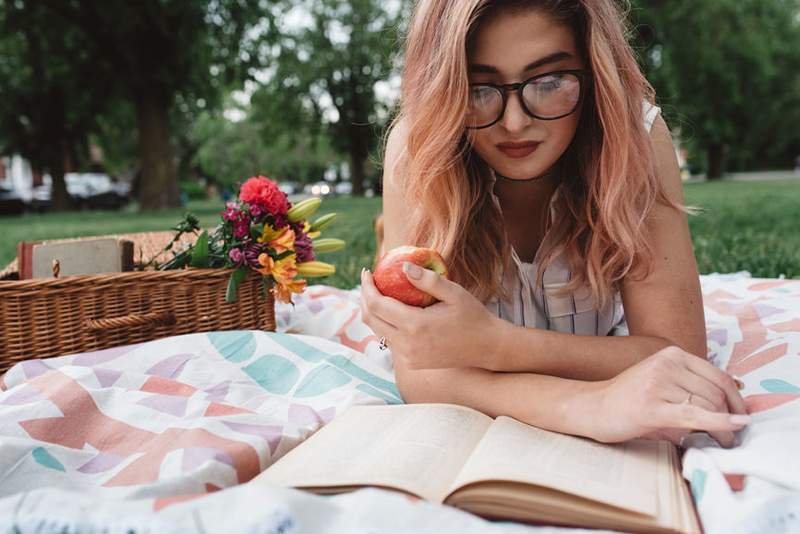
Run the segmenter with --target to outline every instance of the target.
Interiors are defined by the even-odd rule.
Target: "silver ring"
[[[385,336],[381,336],[379,340],[379,349],[382,350],[386,350],[388,347],[387,340]]]

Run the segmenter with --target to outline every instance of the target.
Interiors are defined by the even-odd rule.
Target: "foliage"
[[[268,137],[275,137],[279,132],[291,131],[296,139],[303,137],[316,139],[321,131],[338,152],[349,159],[354,195],[363,194],[366,163],[370,153],[374,149],[391,112],[390,105],[382,102],[376,93],[376,86],[390,77],[398,69],[399,31],[408,14],[409,3],[405,0],[388,3],[380,0],[284,0],[277,3],[273,43],[262,60],[271,66],[265,75],[268,79],[252,97],[253,120],[259,123]]]
[[[248,117],[236,122],[230,120],[221,113],[207,112],[199,115],[189,135],[191,141],[197,148],[192,160],[199,173],[219,185],[234,188],[238,177],[253,174],[273,175],[280,182],[294,182],[307,183],[320,180],[328,167],[339,159],[330,147],[327,138],[320,136],[316,139],[309,136],[297,137],[286,131],[277,131],[267,137],[260,125]]]
[[[258,33],[256,26],[268,27],[270,23],[266,0],[256,2],[245,0],[188,1],[176,0],[146,0],[141,2],[73,0],[68,2],[39,3],[53,28],[40,28],[38,34],[57,33],[64,30],[81,34],[86,47],[77,55],[91,58],[94,74],[84,78],[83,83],[90,87],[113,80],[113,90],[98,94],[108,99],[122,99],[129,102],[135,110],[141,169],[141,182],[138,186],[141,208],[150,209],[178,205],[177,173],[174,165],[170,117],[173,106],[182,104],[186,109],[210,107],[219,104],[219,95],[254,64],[256,41],[248,32]],[[66,60],[62,63],[66,70],[74,69],[74,62]]]
[[[722,172],[723,157],[727,154],[731,169],[741,170],[774,166],[787,168],[800,151],[800,57],[800,4],[797,0],[719,0],[699,2],[664,0],[657,2],[635,1],[632,16],[636,31],[634,43],[642,50],[642,61],[648,77],[656,88],[668,123],[681,126],[682,133],[694,149],[708,151],[709,176],[715,177]]]
[[[37,2],[0,2],[0,125],[0,153],[17,153],[28,159],[36,170],[50,173],[53,180],[53,208],[60,209],[71,207],[63,177],[68,165],[79,165],[85,152],[89,133],[94,126],[96,115],[103,110],[102,95],[110,90],[110,80],[103,77],[97,78],[91,57],[84,53],[86,42],[82,34],[69,26],[55,25],[46,8]]]

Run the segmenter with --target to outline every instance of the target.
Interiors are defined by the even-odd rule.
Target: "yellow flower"
[[[272,271],[271,273],[276,282],[283,285],[287,285],[291,283],[293,279],[297,276],[298,272],[295,260],[295,256],[294,254],[275,262],[273,261]]]
[[[264,223],[264,227],[261,236],[257,240],[258,243],[268,243],[282,234],[284,230],[280,230],[272,228],[268,223]]]
[[[278,236],[272,238],[269,242],[269,247],[274,249],[277,254],[281,253],[288,250],[294,250],[295,234],[291,228],[287,226],[283,230]]]
[[[263,267],[255,270],[265,276],[271,274],[274,261],[268,254],[263,253],[258,256],[258,263]]]
[[[302,293],[306,288],[307,281],[303,279],[298,280],[294,280],[287,284],[281,284],[277,283],[272,287],[273,294],[279,301],[286,303],[291,303],[291,293]]]
[[[305,220],[303,232],[307,234],[310,239],[315,239],[315,238],[320,236],[322,232],[318,231],[310,232],[310,225],[308,221],[306,221]]]

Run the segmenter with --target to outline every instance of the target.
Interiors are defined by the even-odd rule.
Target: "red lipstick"
[[[540,143],[532,141],[524,141],[520,142],[506,142],[497,144],[496,147],[507,156],[516,159],[525,158],[534,152]]]

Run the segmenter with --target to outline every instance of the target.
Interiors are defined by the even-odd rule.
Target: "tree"
[[[261,126],[248,117],[235,123],[220,114],[208,112],[201,115],[193,125],[190,134],[192,144],[197,147],[192,161],[202,174],[216,183],[234,189],[236,185],[251,176],[261,174],[277,180],[307,183],[319,180],[336,155],[327,146],[326,139],[313,139],[308,137],[294,138],[284,133],[276,137],[264,138]]]
[[[63,178],[68,168],[80,164],[87,153],[88,136],[102,107],[99,95],[109,90],[108,78],[95,79],[86,89],[87,81],[95,77],[93,65],[85,53],[86,45],[81,34],[68,26],[55,25],[40,3],[10,2],[0,5],[0,80],[4,80],[0,87],[0,152],[18,153],[30,161],[36,171],[49,173],[52,180],[51,202],[54,210],[70,209],[72,203]]]
[[[97,71],[85,84],[103,83],[104,76],[116,82],[112,96],[129,99],[135,110],[141,165],[139,196],[141,209],[157,209],[179,205],[177,173],[172,142],[170,114],[177,98],[202,108],[215,105],[224,89],[235,80],[240,79],[253,64],[255,40],[250,38],[250,32],[258,33],[258,24],[268,27],[270,22],[266,1],[230,0],[144,0],[137,2],[122,0],[72,0],[43,2],[54,23],[80,30],[88,44],[85,52],[94,60]]]
[[[346,3],[339,0],[284,0],[275,10],[281,12],[274,25],[274,45],[268,49],[264,62],[269,65],[267,82],[253,94],[254,120],[259,121],[268,136],[288,131],[296,136],[315,138],[320,131],[324,132],[334,148],[349,159],[353,195],[363,195],[366,163],[380,137],[379,133],[389,117],[391,104],[381,102],[376,93],[376,86],[397,71],[401,24],[408,14],[406,1],[384,2],[380,0],[352,0]]]
[[[637,31],[635,42],[642,51],[642,62],[648,77],[657,89],[661,102],[667,104],[665,112],[675,118],[687,117],[690,142],[706,151],[708,178],[721,177],[726,158],[734,168],[745,169],[771,162],[787,164],[794,149],[800,150],[800,136],[796,127],[800,118],[800,5],[797,0],[716,0],[712,2],[686,2],[682,0],[663,0],[656,2],[636,0],[632,20]]]

